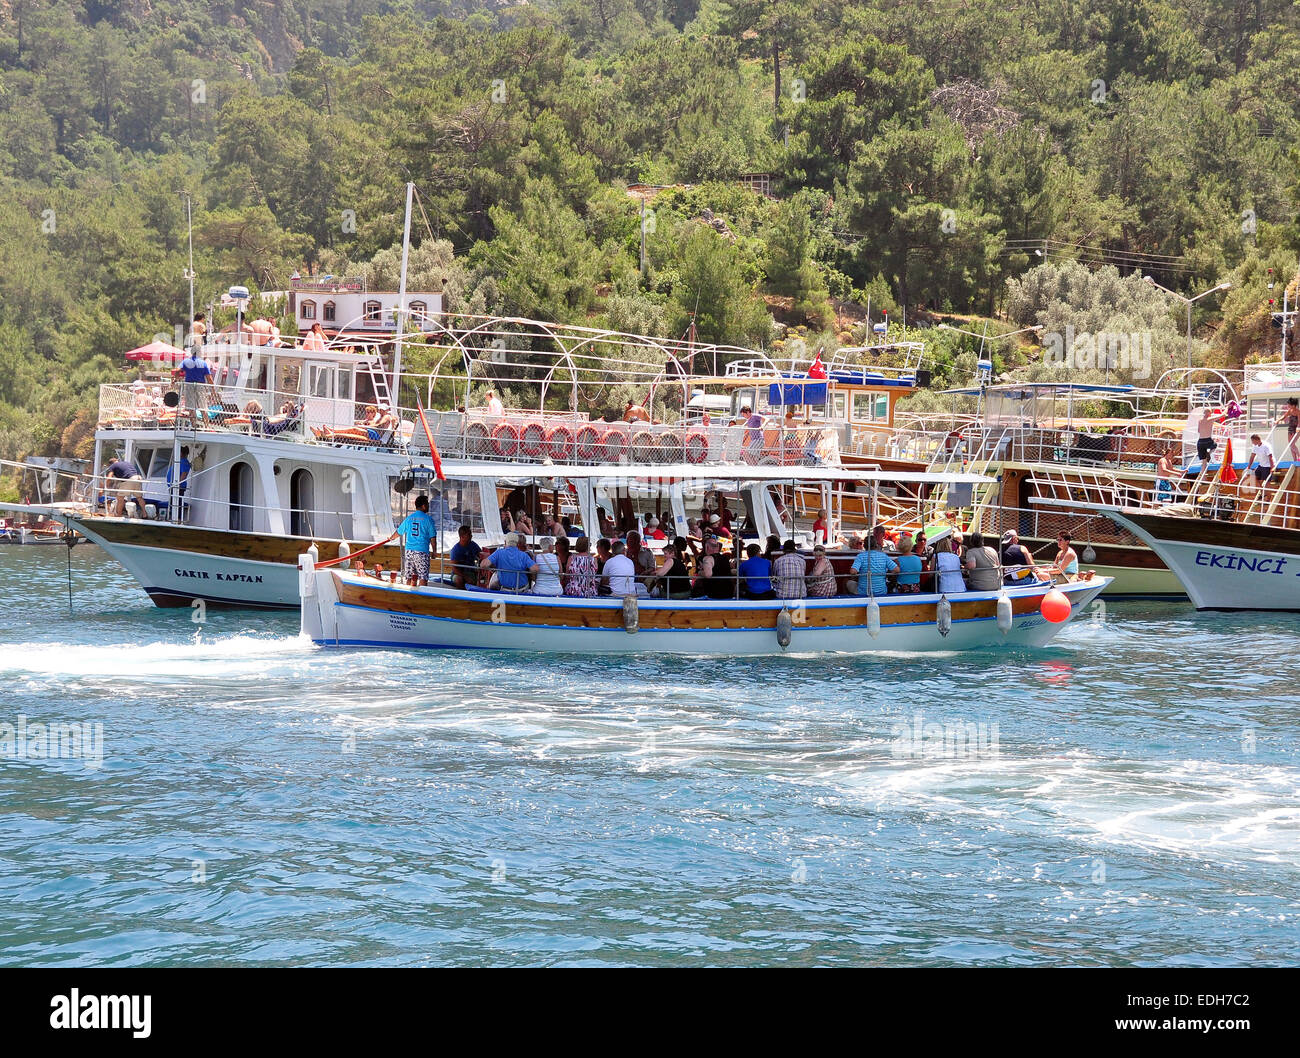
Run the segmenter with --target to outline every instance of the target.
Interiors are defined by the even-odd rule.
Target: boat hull
[[[1300,532],[1267,526],[1123,510],[1107,513],[1145,541],[1177,576],[1197,610],[1247,610],[1300,612]]]
[[[1102,594],[1109,599],[1140,599],[1187,600],[1187,592],[1179,578],[1156,553],[1146,546],[1130,546],[1111,544],[1094,544],[1089,541],[1076,540],[1073,545],[1079,553],[1091,545],[1096,555],[1095,561],[1087,562],[1080,558],[1081,568],[1090,569],[1112,581]],[[1022,537],[1021,542],[1033,554],[1050,558],[1055,550],[1055,541],[1036,537]]]
[[[438,585],[421,588],[393,586],[331,570],[304,571],[302,575],[304,633],[320,646],[444,649],[487,649],[571,653],[656,653],[720,655],[958,651],[991,646],[1038,647],[1047,643],[1063,625],[1049,623],[1039,612],[1043,589],[1015,589],[1008,592],[1014,611],[1011,630],[1004,634],[997,623],[998,593],[973,593],[951,600],[952,622],[946,637],[937,630],[937,596],[889,597],[881,601],[879,635],[871,637],[866,606],[859,598],[762,603],[638,600],[636,632],[626,630],[623,599],[572,600],[464,591]],[[1091,603],[1106,585],[1099,579],[1065,587],[1072,606],[1071,617]],[[781,610],[791,612],[790,640],[784,648],[778,639]]]
[[[271,609],[296,609],[300,603],[296,556],[314,542],[307,538],[205,529],[137,519],[73,518],[73,525],[87,538],[96,543],[131,574],[159,607],[188,607],[200,600],[207,606]],[[390,545],[367,554],[366,563],[379,562],[392,569],[400,562],[400,549]],[[337,541],[317,542],[322,559],[338,556]],[[349,546],[355,552],[368,545],[356,543]]]

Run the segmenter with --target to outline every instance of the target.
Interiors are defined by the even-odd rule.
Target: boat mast
[[[391,392],[395,409],[400,403],[399,383],[401,371],[403,326],[406,314],[406,297],[413,193],[414,186],[413,181],[408,181],[406,191],[406,201],[401,269],[399,285],[399,298],[395,328],[396,347],[394,356]]]

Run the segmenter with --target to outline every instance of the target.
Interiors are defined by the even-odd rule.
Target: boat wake
[[[160,678],[232,677],[265,673],[268,662],[298,660],[314,651],[311,641],[301,636],[263,636],[243,633],[220,637],[202,637],[137,644],[87,645],[83,643],[31,642],[0,645],[0,679],[39,677],[56,680],[103,676],[121,680]]]

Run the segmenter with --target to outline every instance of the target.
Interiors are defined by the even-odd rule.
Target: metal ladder
[[[376,357],[362,361],[358,368],[358,373],[369,376],[377,404],[387,404],[396,414],[396,409],[393,403],[386,373],[381,359]]]

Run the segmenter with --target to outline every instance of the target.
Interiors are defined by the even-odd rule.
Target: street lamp
[[[1230,289],[1232,283],[1226,280],[1198,295],[1189,298],[1158,283],[1150,275],[1143,275],[1143,281],[1156,288],[1185,303],[1187,307],[1187,325],[1186,336],[1187,370],[1191,372],[1192,366],[1191,344],[1192,338],[1191,326],[1192,316],[1192,306],[1194,302],[1213,293]]]

